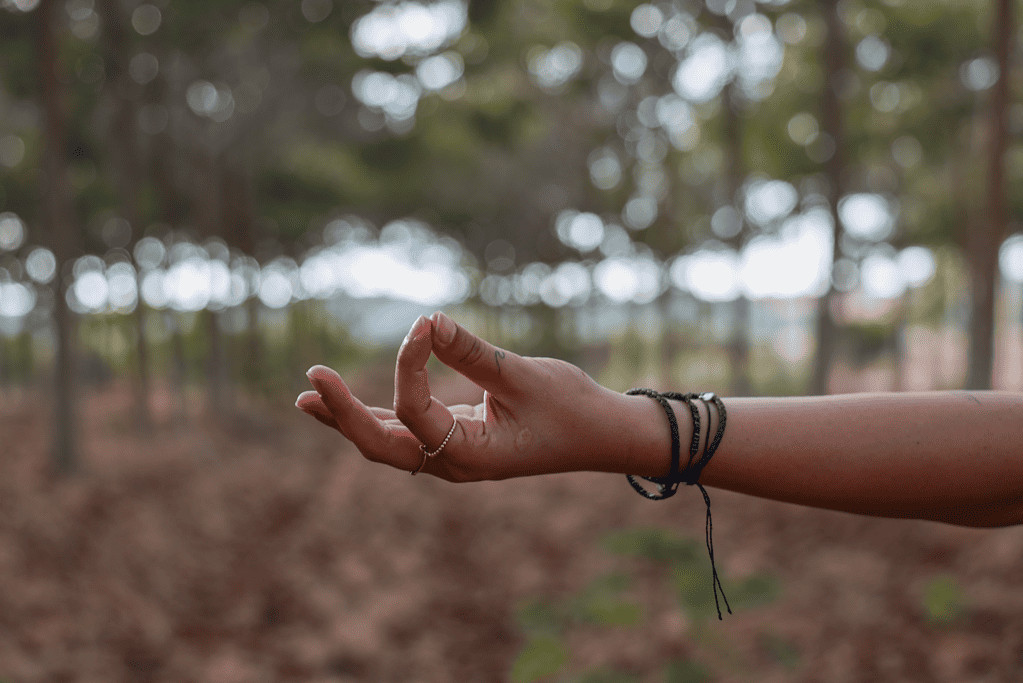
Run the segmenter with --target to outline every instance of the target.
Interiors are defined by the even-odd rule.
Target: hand
[[[307,373],[315,391],[303,392],[295,405],[351,440],[367,459],[411,472],[424,462],[420,444],[433,451],[442,443],[457,418],[450,440],[440,453],[426,460],[421,471],[451,481],[462,482],[581,470],[626,472],[638,467],[637,474],[649,474],[650,464],[636,461],[637,449],[653,446],[641,427],[659,407],[644,397],[629,397],[598,385],[580,368],[558,359],[523,357],[496,347],[475,336],[439,312],[428,318],[420,316],[403,342],[397,356],[393,410],[366,406],[352,395],[340,376],[329,368],[317,364]],[[431,354],[485,390],[481,404],[447,406],[431,394],[425,365]],[[666,455],[663,465],[653,464],[654,474],[663,474],[667,468]]]

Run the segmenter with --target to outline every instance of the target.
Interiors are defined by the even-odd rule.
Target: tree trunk
[[[176,409],[173,421],[180,424],[187,422],[188,416],[188,400],[185,394],[186,388],[187,363],[181,318],[182,314],[170,309],[163,312],[164,324],[170,334],[171,356],[171,363],[170,374],[172,391],[176,398]]]
[[[254,294],[245,301],[247,326],[245,337],[245,355],[246,361],[243,365],[243,371],[248,381],[250,390],[256,392],[261,391],[264,385],[265,375],[263,371],[266,365],[262,361],[263,347],[260,322],[261,302],[258,296]]]
[[[66,153],[66,116],[64,108],[62,87],[58,79],[59,29],[63,4],[55,0],[41,0],[37,13],[37,42],[40,91],[43,121],[43,172],[41,186],[41,227],[56,258],[55,292],[53,314],[55,344],[54,391],[54,441],[52,447],[52,462],[57,472],[64,474],[72,473],[78,467],[76,408],[75,322],[66,302],[65,293],[71,282],[70,270],[64,267],[76,254],[79,235],[74,227],[74,216]]]
[[[35,363],[33,339],[32,331],[25,329],[17,338],[15,360],[12,366],[18,368],[18,381],[24,389],[34,386]]]
[[[743,145],[743,127],[737,110],[736,85],[731,82],[724,90],[723,112],[723,133],[726,141],[725,202],[735,208],[740,222],[740,230],[730,242],[740,255],[749,239],[749,231],[740,202],[739,190],[744,178]],[[730,393],[735,396],[748,396],[751,392],[751,383],[749,378],[750,332],[751,301],[741,292],[733,304],[733,328],[728,350],[731,374]]]
[[[103,43],[115,112],[108,133],[108,143],[112,153],[120,211],[131,227],[134,239],[141,237],[141,218],[138,199],[140,193],[141,165],[138,158],[137,107],[134,95],[135,86],[130,78],[128,68],[130,49],[126,33],[124,12],[120,0],[100,0],[99,5],[103,22]],[[135,370],[132,384],[137,422],[143,435],[152,431],[152,416],[149,404],[149,352],[145,324],[145,314],[141,294],[141,273],[137,279],[138,300],[133,315],[135,326]]]
[[[1013,32],[1012,0],[995,0],[993,32],[999,76],[991,91],[989,103],[987,202],[985,221],[980,225],[968,226],[967,243],[967,256],[970,267],[971,297],[970,336],[968,370],[966,384],[969,389],[991,389],[992,383],[996,283],[999,279],[998,260],[998,248],[1007,231],[1007,217],[1005,175],[1005,151],[1007,144],[1007,121],[1009,70],[1010,66],[1009,57]]]
[[[207,308],[201,312],[207,338],[206,372],[208,412],[213,415],[223,415],[227,407],[226,375],[225,370],[226,356],[223,337],[220,327],[220,313]]]
[[[823,8],[826,30],[824,49],[825,78],[821,104],[822,129],[834,142],[834,152],[825,164],[825,173],[828,179],[828,198],[833,224],[833,246],[827,291],[818,301],[816,325],[816,345],[813,370],[810,381],[809,394],[820,395],[828,393],[828,382],[838,340],[838,330],[831,313],[838,300],[838,294],[834,288],[830,273],[841,254],[840,244],[842,228],[838,213],[838,203],[843,191],[842,173],[844,168],[844,137],[842,108],[838,91],[846,70],[846,39],[842,22],[838,14],[838,3],[833,1],[825,4]]]
[[[658,304],[660,308],[664,327],[662,338],[661,355],[660,359],[663,378],[667,386],[674,386],[678,379],[675,374],[678,358],[683,348],[683,342],[680,330],[680,323],[677,317],[674,302],[679,295],[672,287],[658,298]]]
[[[193,152],[193,169],[192,200],[202,240],[208,240],[221,237],[221,226],[224,215],[222,197],[224,187],[218,159],[212,151],[201,146]],[[206,336],[205,378],[206,382],[207,409],[211,415],[222,415],[226,407],[224,402],[225,366],[225,357],[218,313],[208,307],[200,312]]]

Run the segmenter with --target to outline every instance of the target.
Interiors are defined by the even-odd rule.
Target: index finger
[[[453,414],[445,405],[431,395],[426,366],[431,353],[432,325],[429,319],[421,316],[413,326],[398,352],[395,373],[394,411],[399,420],[431,451],[441,445],[455,427]]]
[[[430,317],[433,324],[432,350],[439,360],[466,377],[488,392],[498,396],[519,389],[523,378],[522,367],[522,357],[497,347],[470,332],[442,313],[437,311]]]
[[[388,464],[403,469],[411,469],[418,461],[416,440],[402,428],[403,433],[384,424],[373,411],[352,395],[338,374],[326,366],[316,365],[307,374],[323,405],[334,418],[338,430],[359,449],[367,459]],[[302,403],[307,405],[312,399],[307,396]],[[315,410],[320,406],[310,406]]]

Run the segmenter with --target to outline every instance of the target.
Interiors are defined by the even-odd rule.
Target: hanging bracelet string
[[[727,416],[723,401],[713,392],[697,393],[661,392],[643,388],[635,388],[627,391],[626,395],[643,395],[655,399],[663,408],[668,419],[671,435],[671,464],[668,474],[663,477],[653,477],[626,475],[630,484],[638,493],[651,500],[663,500],[675,494],[679,483],[697,486],[703,495],[707,511],[705,527],[706,544],[712,569],[712,583],[718,618],[722,619],[718,595],[719,589],[728,613],[732,613],[716,567],[713,548],[711,507],[709,495],[699,480],[699,476],[714,454],[723,437]],[[693,422],[693,433],[688,461],[684,470],[680,471],[680,440],[678,424],[673,410],[668,402],[669,399],[683,402],[689,407]],[[707,407],[708,429],[703,455],[697,460],[700,443],[701,419],[695,400],[700,400]],[[711,408],[712,402],[718,412],[718,425],[713,441],[710,436]],[[658,491],[651,491],[638,482],[639,477],[655,484]]]

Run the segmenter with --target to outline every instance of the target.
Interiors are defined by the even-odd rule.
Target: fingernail
[[[438,312],[437,317],[436,338],[443,344],[448,344],[452,342],[455,336],[456,327],[454,322],[444,314]]]
[[[422,337],[425,330],[428,324],[428,319],[424,316],[420,316],[413,324],[405,338],[402,345],[412,340]]]
[[[307,375],[313,387],[319,395],[326,399],[328,396],[339,399],[349,399],[349,394],[347,389],[336,372],[325,366],[317,365],[311,368],[307,371]]]

